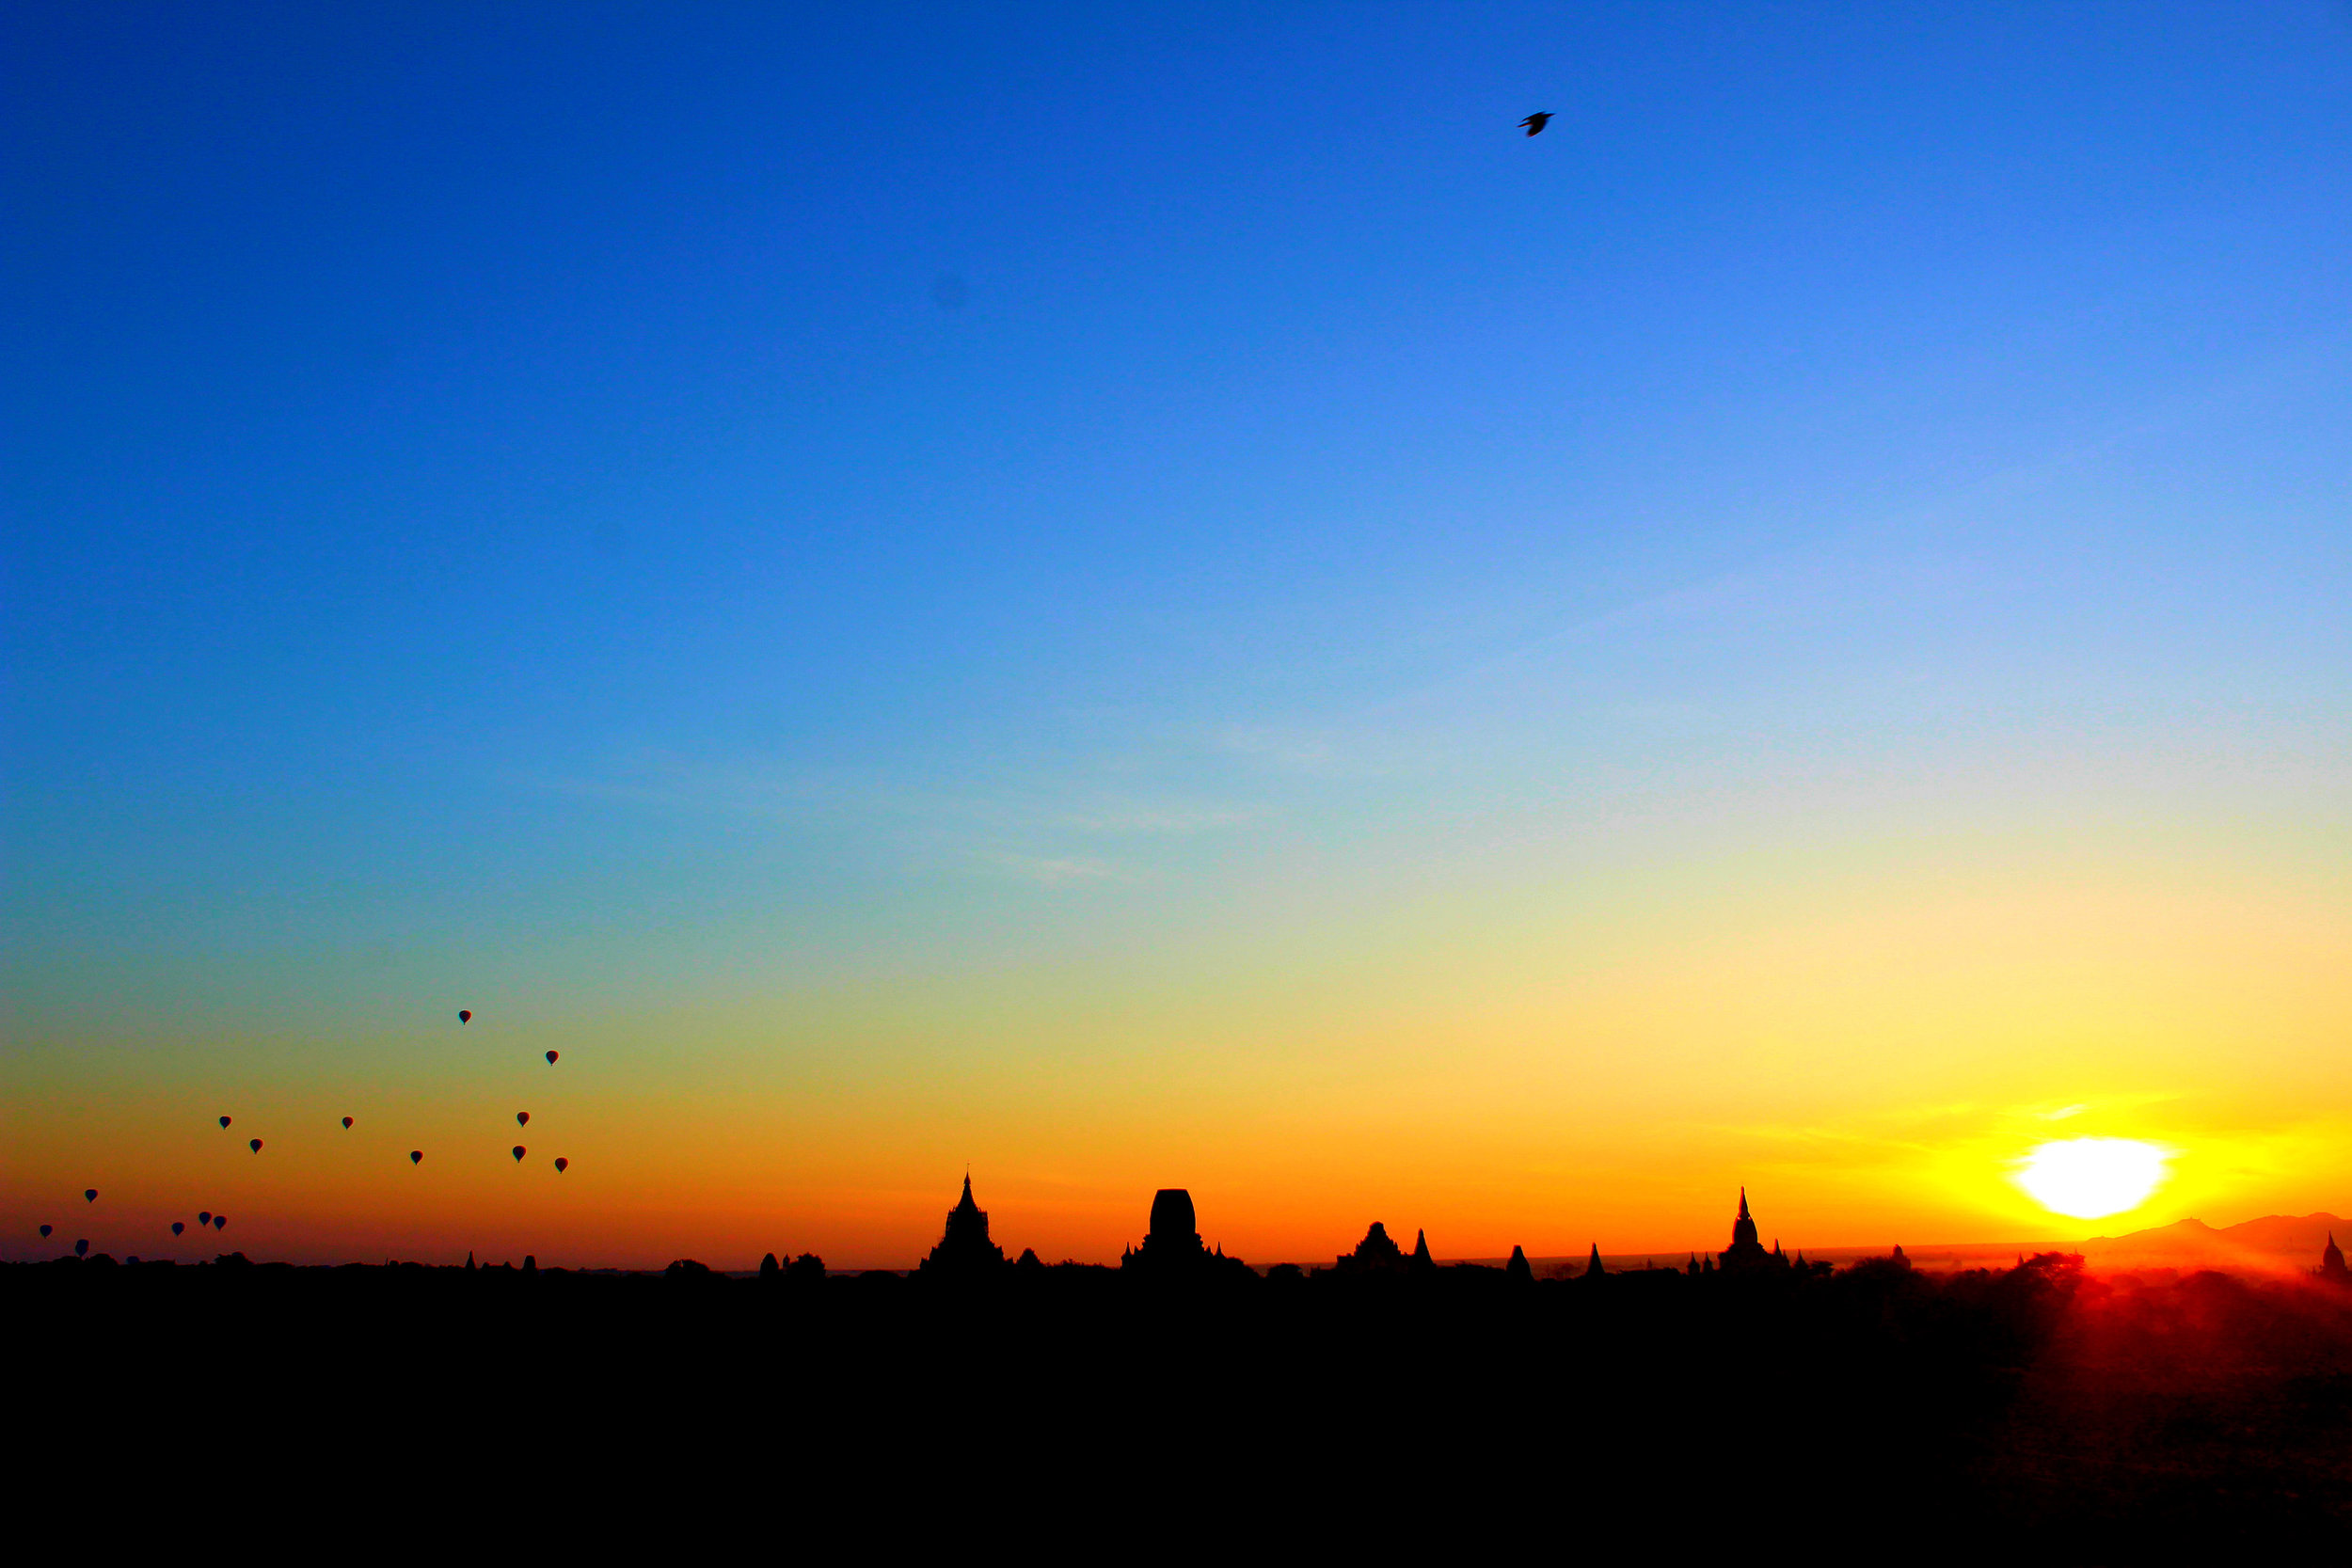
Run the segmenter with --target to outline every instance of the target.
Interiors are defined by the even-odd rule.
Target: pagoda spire
[[[988,1214],[977,1207],[973,1192],[970,1173],[967,1169],[959,1201],[946,1217],[941,1241],[920,1265],[920,1272],[938,1274],[991,1269],[1004,1264],[1001,1248],[990,1239]]]

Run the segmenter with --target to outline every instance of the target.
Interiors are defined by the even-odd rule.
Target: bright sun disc
[[[2051,1212],[2081,1219],[2096,1219],[2137,1208],[2164,1179],[2169,1152],[2151,1144],[2128,1139],[2087,1137],[2042,1144],[2026,1156],[2016,1174],[2016,1181],[2032,1196]]]

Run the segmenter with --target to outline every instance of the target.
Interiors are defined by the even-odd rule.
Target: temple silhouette
[[[967,1277],[991,1274],[1007,1266],[1002,1248],[991,1240],[988,1214],[977,1206],[967,1171],[959,1203],[947,1214],[942,1238],[918,1266],[917,1274],[929,1276]]]
[[[1202,1242],[1192,1198],[1185,1188],[1156,1191],[1144,1241],[1122,1250],[1119,1271],[1145,1278],[1184,1278],[1228,1271],[1249,1271],[1246,1262]],[[958,1203],[946,1214],[942,1236],[914,1272],[926,1278],[972,1278],[989,1276],[1012,1266],[991,1235],[988,1213],[977,1206],[967,1172]],[[1719,1254],[1692,1255],[1683,1271],[1667,1267],[1667,1274],[1751,1275],[1806,1271],[1802,1255],[1792,1263],[1778,1241],[1767,1251],[1742,1186],[1729,1244]],[[1407,1254],[1377,1219],[1356,1246],[1315,1273],[1352,1278],[1430,1276],[1439,1270],[1423,1229],[1417,1229],[1414,1248]],[[2319,1275],[2330,1281],[2352,1286],[2352,1276],[2331,1235]],[[1504,1273],[1510,1279],[1533,1283],[1534,1274],[1522,1247],[1515,1245]],[[1599,1280],[1608,1274],[1596,1243],[1580,1277]],[[1033,1250],[1023,1251],[1021,1267],[1042,1268]],[[773,1255],[762,1262],[763,1278],[778,1272]],[[1899,1246],[1890,1262],[1909,1267]],[[815,1261],[804,1257],[794,1268]]]
[[[1193,1278],[1232,1271],[1248,1271],[1241,1259],[1227,1258],[1220,1245],[1213,1250],[1205,1245],[1198,1231],[1195,1208],[1187,1189],[1160,1189],[1154,1196],[1150,1215],[1150,1228],[1141,1245],[1123,1250],[1120,1269],[1142,1277],[1168,1279]]]
[[[1406,1271],[1407,1259],[1380,1221],[1373,1221],[1362,1241],[1351,1251],[1337,1258],[1333,1266],[1337,1273],[1359,1275],[1400,1275]]]
[[[1769,1254],[1761,1245],[1756,1226],[1752,1216],[1743,1186],[1740,1191],[1739,1211],[1734,1224],[1732,1242],[1717,1259],[1717,1267],[1726,1273],[1746,1274],[1787,1269],[1789,1265],[1777,1239]]]

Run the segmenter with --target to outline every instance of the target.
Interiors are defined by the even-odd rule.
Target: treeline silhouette
[[[966,1220],[915,1274],[828,1275],[816,1258],[772,1259],[748,1279],[682,1260],[658,1275],[425,1266],[119,1265],[76,1260],[0,1268],[8,1316],[31,1355],[23,1403],[76,1465],[99,1444],[116,1475],[169,1476],[169,1496],[267,1477],[309,1500],[360,1509],[398,1497],[564,1498],[567,1519],[614,1516],[668,1498],[779,1513],[883,1540],[952,1542],[980,1527],[1065,1543],[1231,1541],[1235,1531],[1363,1550],[1527,1531],[1735,1556],[1992,1553],[2098,1560],[2176,1556],[2189,1542],[2336,1550],[2352,1539],[2352,1293],[2305,1282],[2086,1277],[2079,1258],[2044,1253],[2006,1268],[1931,1275],[1896,1257],[1846,1267],[1631,1271],[1540,1281],[1523,1267],[1441,1266],[1390,1243],[1378,1265],[1254,1271],[1199,1248],[1120,1268],[1005,1259]],[[1190,1230],[1190,1201],[1154,1205],[1155,1236]]]

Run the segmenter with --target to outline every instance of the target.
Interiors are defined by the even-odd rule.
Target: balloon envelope
[[[560,1173],[566,1170],[568,1162],[564,1157],[558,1157],[554,1162],[554,1167]]]
[[[458,1015],[462,1024],[469,1022],[471,1015],[470,1011],[466,1009],[461,1009]]]
[[[520,1162],[524,1157],[527,1151],[524,1146],[515,1146],[512,1150],[512,1155],[516,1162]]]
[[[45,1240],[53,1234],[53,1226],[49,1224],[43,1224],[39,1227],[40,1235]]]
[[[409,1156],[413,1164],[420,1164],[423,1156],[421,1150],[411,1150]]]
[[[342,1122],[344,1129],[348,1130],[354,1125],[354,1118],[348,1116],[342,1117]]]
[[[526,1111],[517,1111],[516,1116],[517,1125],[527,1125],[531,1115]]]
[[[184,1222],[173,1221],[170,1227],[172,1233],[176,1236],[183,1234],[184,1230]]]
[[[248,1141],[251,1151],[258,1153],[262,1147],[262,1141],[257,1137]]]
[[[215,1214],[213,1218],[213,1225],[216,1230],[225,1228],[227,1222],[226,1214]]]
[[[548,1065],[554,1065],[558,1059],[558,1052],[550,1050],[545,1053]]]
[[[212,1216],[210,1212],[200,1212],[198,1224],[199,1228],[210,1226]]]
[[[87,1239],[77,1239],[74,1249],[77,1256],[82,1256],[87,1254],[89,1244]]]
[[[232,1117],[224,1114],[218,1119],[220,1127],[225,1130],[230,1126]]]
[[[88,1189],[85,1193],[86,1201],[94,1202],[98,1194],[96,1189]]]

